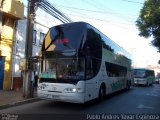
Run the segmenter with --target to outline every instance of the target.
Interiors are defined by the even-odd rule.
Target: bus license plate
[[[60,97],[58,96],[53,95],[49,94],[48,94],[48,98],[53,99],[58,99]]]

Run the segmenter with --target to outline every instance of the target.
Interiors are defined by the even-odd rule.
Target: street
[[[46,100],[42,100],[40,101],[22,105],[20,106],[11,107],[6,109],[0,110],[0,114],[15,114],[13,115],[19,114],[23,114],[27,115],[31,114],[36,115],[38,114],[38,116],[41,115],[48,114],[53,116],[54,114],[57,115],[61,115],[80,114],[86,115],[87,119],[92,119],[94,118],[98,119],[96,115],[101,114],[107,114],[107,115],[111,114],[115,115],[120,114],[155,114],[153,115],[158,114],[160,113],[160,86],[159,84],[155,84],[153,85],[148,87],[142,86],[136,86],[132,87],[129,91],[123,91],[115,93],[111,95],[106,96],[105,100],[100,103],[95,102],[97,101],[91,101],[83,105],[82,104],[78,104],[59,102],[55,102]],[[91,116],[89,115],[93,115],[95,116]]]

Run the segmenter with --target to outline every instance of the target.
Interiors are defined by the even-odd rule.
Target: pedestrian
[[[35,74],[34,78],[34,82],[35,80],[34,85],[36,87],[37,87],[38,81],[38,71],[37,70],[33,73],[35,73],[34,76]]]
[[[32,71],[31,81],[30,92],[30,97],[35,97],[33,96],[34,94],[34,86],[35,78],[34,71]]]

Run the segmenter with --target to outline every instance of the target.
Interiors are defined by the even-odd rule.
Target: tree
[[[140,14],[136,22],[136,24],[140,32],[139,35],[144,37],[147,38],[152,36],[153,38],[152,42],[151,42],[153,46],[154,46],[159,49],[158,50],[160,53],[160,0],[146,0],[144,3],[143,7],[140,11]]]

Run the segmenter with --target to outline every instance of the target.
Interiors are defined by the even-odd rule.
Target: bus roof
[[[133,70],[144,70],[155,71],[153,69],[145,68],[133,68]]]
[[[50,28],[46,36],[43,43],[42,51],[45,51],[46,46],[50,44],[52,42],[49,42],[54,40],[52,39],[55,39],[51,37],[54,36],[55,28],[61,28],[67,30],[65,31],[69,31],[68,27],[69,28],[73,27],[71,26],[76,26],[71,29],[74,29],[70,32],[74,32],[74,34],[75,38],[73,40],[71,37],[71,42],[74,44],[70,46],[73,47],[71,48],[77,49],[81,47],[80,44],[81,46],[83,42],[83,46],[86,41],[86,40],[83,39],[83,37],[89,26],[91,30],[92,29],[103,38],[102,42],[108,45],[114,50],[117,54],[121,54],[125,56],[129,59],[131,59],[131,55],[122,47],[120,46],[104,34],[96,28],[88,23],[84,22],[70,22],[72,23],[67,23],[54,26]],[[74,31],[77,31],[75,30],[80,31],[79,34],[78,34]],[[62,41],[66,42],[65,41],[67,42],[67,39],[66,39]],[[48,43],[45,41],[50,41],[48,42]],[[78,35],[80,34],[81,32],[81,35]],[[64,46],[63,49],[65,49]],[[47,36],[48,35],[49,33],[49,36]],[[76,37],[76,42],[75,40]],[[53,49],[53,46],[52,47]]]

